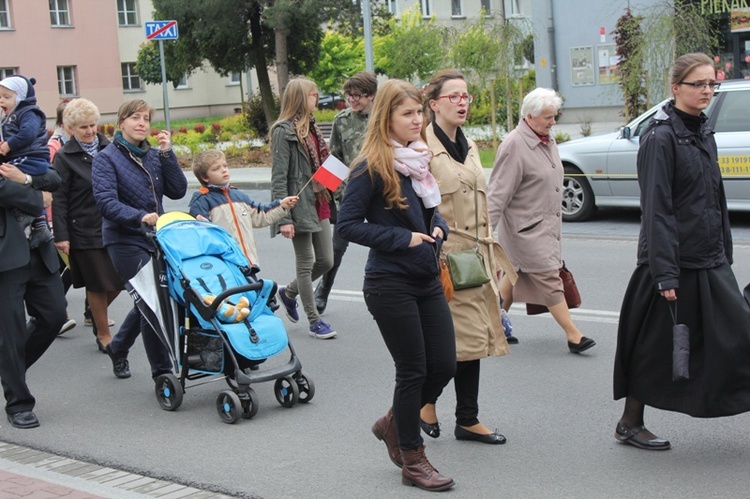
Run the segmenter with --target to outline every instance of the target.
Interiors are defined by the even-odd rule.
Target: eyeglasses
[[[451,104],[459,104],[462,100],[466,100],[467,104],[472,104],[474,97],[470,94],[461,94],[463,95],[455,94],[451,94],[447,95],[443,95],[436,98],[438,99],[447,98]]]
[[[683,81],[678,83],[681,85],[687,85],[699,90],[704,90],[709,87],[713,92],[714,91],[720,88],[721,82],[685,82]]]
[[[354,94],[346,93],[345,95],[348,100],[352,100],[354,101],[359,100],[362,98],[367,98],[369,94]]]

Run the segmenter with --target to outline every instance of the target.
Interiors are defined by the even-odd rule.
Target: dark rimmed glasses
[[[687,85],[692,87],[698,90],[704,90],[709,87],[713,92],[720,88],[721,82],[688,82],[682,81],[678,83],[681,85]]]

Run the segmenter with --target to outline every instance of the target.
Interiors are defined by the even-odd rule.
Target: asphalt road
[[[366,249],[350,246],[324,318],[340,332],[336,340],[320,341],[307,336],[304,324],[284,323],[306,372],[315,382],[317,392],[311,403],[283,409],[275,400],[271,382],[256,386],[261,408],[255,417],[230,426],[219,421],[215,408],[216,395],[227,387],[223,381],[188,388],[183,404],[176,412],[162,411],[156,401],[146,359],[140,341],[130,355],[133,378],[118,381],[112,374],[110,360],[96,350],[90,329],[81,325],[58,340],[28,375],[42,427],[24,432],[1,424],[0,439],[108,466],[242,496],[273,498],[390,497],[424,497],[424,492],[401,485],[399,470],[389,462],[384,445],[370,434],[370,425],[389,407],[394,379],[393,365],[360,294]],[[566,224],[562,253],[581,290],[584,305],[573,313],[579,328],[598,343],[586,356],[568,354],[563,333],[549,316],[526,317],[519,307],[510,312],[520,342],[508,356],[483,360],[480,396],[480,418],[488,427],[497,428],[509,439],[505,446],[492,446],[456,441],[452,436],[455,398],[450,384],[437,407],[444,434],[437,440],[427,439],[427,455],[436,467],[458,483],[447,495],[461,498],[492,497],[746,497],[750,450],[747,431],[750,415],[706,421],[652,409],[646,412],[648,428],[672,441],[673,450],[653,454],[615,443],[612,435],[623,404],[612,400],[611,383],[619,305],[635,262],[638,213],[604,213],[585,224]],[[270,239],[267,228],[255,231],[264,276],[285,283],[294,275],[292,244],[281,238]],[[750,217],[735,217],[735,271],[740,284],[750,283]],[[82,323],[83,292],[74,289],[68,294],[70,314]],[[120,325],[131,304],[125,293],[111,306],[111,316]],[[167,203],[168,209],[185,209],[186,201]],[[251,192],[261,201],[268,193]]]

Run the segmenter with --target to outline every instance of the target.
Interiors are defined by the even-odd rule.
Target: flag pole
[[[304,189],[312,182],[313,178],[311,177],[307,182],[300,190],[297,194],[296,196],[299,197],[299,196]]]

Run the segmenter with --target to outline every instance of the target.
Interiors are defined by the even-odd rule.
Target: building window
[[[2,67],[4,68],[0,68],[0,79],[4,79],[12,75],[17,74],[18,74],[18,68],[8,67]]]
[[[188,73],[185,73],[179,81],[176,87],[175,88],[179,90],[180,89],[187,89],[191,88],[189,86]]]
[[[421,11],[423,17],[432,17],[432,0],[420,0]]]
[[[241,72],[230,72],[228,79],[228,85],[239,85],[241,80]]]
[[[0,0],[0,29],[10,29],[10,15],[8,3],[8,0]]]
[[[386,2],[387,4],[387,8],[388,12],[394,16],[398,16],[398,5],[397,0],[387,0]]]
[[[118,20],[120,26],[138,26],[138,18],[137,13],[138,11],[137,0],[117,0]]]
[[[59,96],[60,98],[73,97],[77,97],[76,70],[76,66],[57,66]]]
[[[70,13],[68,0],[49,0],[50,20],[52,26],[70,26]]]
[[[137,74],[135,68],[135,63],[122,63],[121,66],[123,90],[126,91],[142,91],[142,82],[140,78]]]
[[[485,14],[486,15],[490,15],[492,11],[491,10],[491,0],[481,0],[481,7]]]
[[[458,17],[464,17],[463,12],[463,0],[452,0],[451,3],[451,16],[455,18]]]

